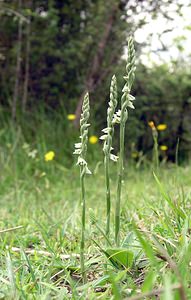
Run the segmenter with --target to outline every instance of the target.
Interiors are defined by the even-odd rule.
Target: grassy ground
[[[1,242],[0,299],[128,299],[191,299],[191,292],[189,288],[191,283],[190,267],[191,255],[190,230],[191,230],[190,213],[191,187],[190,183],[191,173],[191,166],[179,167],[171,165],[161,167],[158,176],[160,183],[154,178],[151,168],[137,169],[133,165],[125,168],[125,179],[123,183],[123,192],[121,222],[121,241],[128,257],[126,268],[120,265],[118,260],[106,257],[106,241],[98,227],[105,230],[105,199],[103,165],[93,165],[94,174],[86,179],[87,199],[87,207],[92,208],[98,223],[92,225],[87,210],[86,243],[86,265],[88,277],[88,283],[82,285],[79,267],[80,223],[80,193],[78,171],[75,167],[68,169],[54,161],[47,163],[39,161],[36,157],[27,156],[31,150],[25,145],[23,154],[19,156],[20,160],[15,161],[9,153],[5,160],[3,152],[1,158],[0,221],[0,236]],[[116,176],[114,166],[111,173],[112,181],[112,221],[110,241],[114,250],[114,206],[116,186]]]

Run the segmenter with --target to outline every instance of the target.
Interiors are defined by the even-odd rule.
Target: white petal
[[[80,155],[81,153],[81,149],[76,149],[73,153],[73,154]]]
[[[91,175],[92,174],[88,167],[86,165],[85,172],[86,170],[86,174]]]
[[[109,127],[105,128],[101,131],[107,134],[110,130],[111,128],[110,127],[108,128]]]
[[[107,135],[102,135],[99,139],[101,140],[105,140],[107,137]]]
[[[118,158],[118,156],[111,154],[110,155],[110,159],[114,161],[115,162],[117,162]]]
[[[120,116],[121,116],[121,110],[118,110],[115,115]]]
[[[75,143],[75,148],[77,149],[81,148],[82,144],[83,143]]]
[[[130,100],[127,106],[133,109],[135,109],[135,108],[131,101]]]
[[[122,90],[123,93],[129,92],[129,89],[127,85],[125,85]]]
[[[87,163],[82,157],[78,157],[77,165],[87,165]]]
[[[134,101],[135,99],[135,97],[130,94],[128,96],[130,101]]]

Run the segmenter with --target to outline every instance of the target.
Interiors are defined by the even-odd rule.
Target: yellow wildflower
[[[67,117],[68,120],[71,121],[75,120],[76,119],[76,115],[74,114],[68,114]]]
[[[45,161],[50,161],[54,159],[55,155],[54,151],[51,151],[47,152],[44,156]]]
[[[96,144],[98,141],[98,137],[94,135],[93,135],[89,137],[89,143],[92,144]]]
[[[157,126],[157,130],[162,131],[167,129],[167,125],[165,124],[160,124]]]
[[[139,153],[137,152],[132,152],[131,155],[132,158],[137,158],[139,155]]]
[[[155,129],[155,125],[153,121],[149,121],[148,124],[149,125],[151,129]]]
[[[168,149],[169,148],[165,145],[161,145],[160,148],[162,151],[167,151]]]

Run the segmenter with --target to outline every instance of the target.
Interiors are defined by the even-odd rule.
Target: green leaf
[[[165,289],[164,294],[162,299],[165,300],[173,300],[174,298],[172,291],[170,278],[169,275],[165,275],[165,279],[164,281],[165,285]]]
[[[177,207],[173,202],[171,198],[167,193],[165,190],[164,186],[162,184],[158,178],[155,173],[153,173],[155,180],[158,186],[160,192],[163,197],[168,203],[171,208],[175,214],[176,215],[180,216],[183,219],[185,219],[185,214],[182,209]]]
[[[152,290],[153,286],[155,282],[156,276],[154,272],[152,271],[150,271],[145,278],[142,288],[142,292],[147,292],[151,290]]]
[[[97,279],[93,284],[93,288],[94,288],[98,287],[103,286],[109,281],[110,277],[109,275],[106,275],[102,276],[103,277]]]
[[[136,224],[134,224],[134,230],[136,234],[138,239],[139,239],[140,243],[142,246],[142,247],[150,261],[155,267],[156,265],[156,260],[154,251],[150,243],[143,237],[143,233],[140,233],[140,232],[136,226]]]
[[[104,252],[112,264],[118,269],[122,269],[126,268],[130,269],[132,266],[134,258],[134,253],[131,251],[127,249],[121,248],[109,248],[104,251]]]

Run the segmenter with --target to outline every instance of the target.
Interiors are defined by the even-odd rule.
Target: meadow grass
[[[133,163],[128,167],[122,187],[121,218],[121,230],[120,235],[125,247],[134,252],[134,257],[128,268],[124,268],[106,256],[104,252],[105,246],[105,238],[98,228],[91,223],[87,212],[85,267],[88,280],[85,285],[81,283],[80,264],[80,243],[81,229],[79,176],[78,171],[73,167],[69,169],[65,168],[55,161],[47,162],[41,161],[46,171],[46,175],[39,177],[35,177],[35,171],[27,176],[15,161],[11,166],[7,166],[1,177],[0,207],[1,213],[0,231],[1,247],[0,299],[138,299],[144,299],[144,294],[150,293],[155,300],[155,294],[160,293],[160,299],[190,299],[191,295],[189,288],[191,278],[190,271],[190,211],[191,190],[190,183],[191,170],[190,166],[180,167],[169,165],[160,168],[159,182],[154,178],[151,167],[136,169]],[[102,205],[105,198],[105,187],[99,183],[104,181],[104,167],[101,162],[98,168],[95,164],[90,167],[94,174],[86,179],[86,195],[88,202],[87,207],[92,209],[99,225],[105,232],[106,220],[106,207]],[[116,192],[116,175],[115,166],[111,165],[111,198],[113,203]],[[115,244],[114,223],[114,210],[112,204],[111,215],[111,227],[110,238],[111,244]],[[33,169],[34,162],[26,158],[25,165],[27,170]],[[20,156],[15,155],[12,159]]]
[[[130,93],[135,71],[135,54],[132,37],[128,44],[127,74],[123,77],[126,82],[122,90],[121,109],[115,113],[117,103],[117,86],[110,99],[107,120],[107,127],[104,131],[104,162],[100,160],[101,156],[99,151],[96,160],[89,165],[93,175],[86,179],[84,174],[91,174],[87,161],[92,154],[87,152],[88,137],[89,101],[88,93],[84,98],[80,123],[80,143],[75,144],[75,152],[78,156],[77,164],[80,168],[80,177],[72,165],[64,167],[63,162],[60,156],[65,146],[65,161],[70,161],[67,144],[72,141],[72,137],[59,140],[67,127],[66,137],[73,132],[73,126],[63,126],[59,119],[52,121],[42,118],[41,130],[29,130],[21,123],[16,126],[10,124],[1,131],[0,165],[2,170],[0,187],[1,215],[2,216],[0,233],[1,243],[0,299],[128,299],[132,300],[145,299],[191,299],[190,286],[191,282],[190,267],[191,262],[190,221],[190,204],[191,192],[189,180],[190,166],[181,167],[176,164],[159,164],[157,133],[157,129],[151,125],[154,142],[154,163],[145,160],[128,162],[128,168],[125,162],[125,125],[128,118],[128,108],[135,108],[132,103],[135,99]],[[116,161],[118,157],[111,153],[115,122],[120,123],[120,132],[118,174],[113,163],[109,163],[109,159]],[[51,140],[58,137],[55,149]],[[30,141],[35,137],[36,141],[31,143]],[[112,104],[112,96],[116,103]]]

